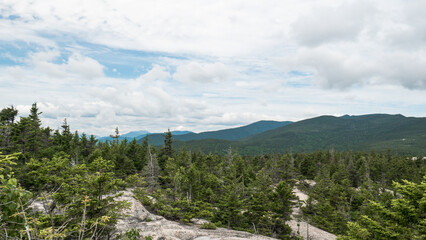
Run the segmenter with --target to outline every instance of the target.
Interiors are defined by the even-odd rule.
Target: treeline
[[[28,238],[35,239],[105,239],[118,237],[113,227],[120,216],[120,210],[126,207],[126,203],[113,200],[119,190],[130,187],[134,189],[135,195],[148,209],[169,219],[181,221],[190,224],[192,218],[202,218],[211,222],[202,226],[206,228],[226,227],[286,239],[301,238],[292,234],[286,222],[290,219],[291,209],[298,202],[292,191],[295,185],[310,195],[298,218],[333,233],[341,235],[341,239],[421,239],[425,237],[426,186],[425,177],[426,168],[425,161],[420,158],[416,160],[387,153],[360,153],[327,151],[249,156],[242,156],[230,149],[225,155],[214,155],[173,149],[171,131],[166,132],[163,146],[159,149],[149,145],[147,138],[141,145],[134,141],[118,141],[119,133],[117,128],[112,141],[98,142],[95,137],[71,131],[66,119],[59,130],[41,127],[37,105],[33,104],[29,116],[16,120],[18,110],[9,106],[0,112],[0,167],[1,186],[0,205],[1,210],[0,237],[12,239]],[[33,213],[30,206],[35,198],[41,203],[46,211]]]

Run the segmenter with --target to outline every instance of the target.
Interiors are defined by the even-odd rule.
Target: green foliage
[[[172,145],[173,141],[171,131],[170,133],[170,129],[168,129],[168,131],[164,133],[164,143],[163,147],[160,152],[159,157],[158,164],[161,170],[164,171],[165,171],[166,165],[166,161],[167,163],[168,159],[173,157],[173,150]]]
[[[151,208],[152,204],[153,206],[153,202],[152,200],[148,195],[145,190],[146,189],[140,188],[136,188],[134,191],[133,189],[134,197],[137,199],[147,208]]]
[[[426,239],[426,177],[425,175],[422,182],[418,184],[404,180],[403,183],[394,182],[394,188],[397,195],[391,201],[390,206],[385,206],[381,203],[369,200],[365,212],[356,222],[349,222],[348,225],[349,230],[346,236],[339,237],[342,239]]]
[[[206,222],[208,223],[204,223],[200,225],[200,228],[203,229],[209,229],[213,230],[217,229],[217,227],[214,223]]]
[[[62,209],[61,214],[50,215],[51,221],[41,221],[38,225],[41,234],[53,233],[49,235],[62,233],[68,236],[76,236],[76,234],[83,236],[96,236],[101,237],[113,230],[113,227],[120,215],[120,210],[126,207],[126,203],[113,200],[117,195],[113,194],[120,186],[124,186],[124,182],[120,179],[115,178],[113,173],[114,165],[110,160],[106,160],[101,157],[96,158],[89,164],[73,165],[67,154],[59,153],[51,159],[44,159],[40,160],[32,159],[26,166],[27,178],[24,178],[29,187],[41,193],[44,197],[44,201],[53,201],[53,205],[52,212],[55,208]],[[66,223],[67,228],[61,229],[59,226]],[[51,193],[46,195],[46,192]]]
[[[18,109],[17,111],[13,106],[5,108],[4,109],[0,111],[0,151],[7,153],[11,151],[13,132],[13,130],[15,126],[15,119],[18,113]]]
[[[158,150],[151,146],[146,138],[140,146],[136,141],[118,141],[118,128],[114,141],[98,142],[95,137],[71,132],[70,127],[65,120],[59,131],[41,127],[37,105],[33,104],[30,115],[15,123],[17,111],[12,107],[0,111],[0,146],[7,154],[19,151],[23,154],[0,155],[0,186],[1,230],[11,238],[29,234],[34,239],[63,239],[106,238],[113,233],[115,224],[121,212],[129,204],[114,200],[119,190],[128,187],[133,188],[135,197],[142,202],[147,209],[166,218],[190,224],[194,217],[205,219],[212,223],[201,227],[211,228],[219,226],[261,234],[283,239],[290,239],[290,228],[284,223],[290,219],[292,207],[297,201],[293,193],[294,183],[298,180],[298,188],[310,194],[300,218],[316,226],[336,234],[342,234],[341,239],[425,239],[425,189],[423,177],[426,170],[426,162],[422,159],[413,160],[404,156],[394,155],[390,152],[380,153],[338,152],[333,148],[329,151],[303,152],[249,156],[241,155],[229,148],[230,142],[219,143],[213,139],[203,141],[213,145],[213,152],[220,149],[224,150],[222,155],[205,154],[184,148],[175,152],[171,133],[167,131],[164,147]],[[328,131],[341,131],[351,125],[354,129],[361,127],[373,133],[392,123],[393,119],[399,119],[399,127],[412,134],[405,118],[400,116],[382,116],[356,117],[356,123],[344,118],[323,117],[293,124],[259,136],[276,136],[274,142],[260,138],[243,140],[238,143],[244,153],[253,153],[260,149],[264,152],[279,150],[285,151],[287,141],[300,144],[300,148],[308,149],[321,141],[325,144],[314,148],[327,148],[329,143],[337,141],[336,149],[349,146],[350,141],[339,139],[338,134]],[[26,210],[33,195],[41,202],[47,211],[34,214]],[[131,228],[123,237],[130,239],[141,238],[138,231]],[[368,135],[365,131],[355,134],[359,141]],[[288,138],[283,142],[274,132],[280,132]],[[306,138],[297,136],[307,130],[310,136]],[[422,121],[410,119],[410,123],[416,126]],[[351,128],[344,133],[352,134]],[[306,179],[315,180],[316,185]],[[384,136],[376,136],[375,141]],[[187,143],[193,147],[194,142]]]
[[[128,176],[126,179],[126,185],[129,187],[135,188],[143,186],[145,182],[143,177],[139,174],[135,174]]]
[[[140,235],[140,230],[136,229],[132,229],[134,228],[127,230],[124,234],[124,238],[123,236],[122,240],[139,240],[141,236]]]
[[[16,160],[16,154],[10,155],[2,155],[0,154],[0,229],[1,227],[0,235],[3,239],[5,236],[14,237],[19,237],[21,233],[29,224],[26,218],[26,210],[28,202],[33,195],[19,186],[16,178],[13,177],[12,166],[17,164],[13,161]]]

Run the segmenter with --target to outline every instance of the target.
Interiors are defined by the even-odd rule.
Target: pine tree
[[[226,223],[228,228],[238,225],[242,219],[241,211],[241,207],[243,204],[243,200],[241,197],[241,184],[235,183],[237,182],[232,182],[232,183],[224,187],[224,192],[221,200],[219,203],[219,207],[221,211],[217,214],[220,214],[220,218]]]
[[[167,162],[169,158],[173,158],[173,151],[172,144],[173,140],[172,139],[172,135],[170,131],[170,129],[168,129],[168,130],[164,135],[164,144],[162,149],[160,155],[158,163],[161,170],[164,171],[166,166],[166,162]]]
[[[342,240],[358,240],[373,239],[377,240],[392,239],[408,239],[426,239],[426,177],[423,177],[422,183],[415,183],[403,180],[403,183],[394,182],[394,186],[396,195],[391,201],[391,203],[388,207],[378,202],[370,200],[364,214],[355,222],[349,222],[348,225],[349,230],[346,235],[338,238]]]
[[[91,154],[94,151],[97,145],[98,141],[94,135],[90,135],[89,140],[88,150]]]
[[[132,161],[136,171],[140,172],[146,164],[147,162],[147,153],[146,155],[147,149],[147,143],[145,138],[141,146],[138,144],[135,138],[127,145],[126,150],[126,156]]]
[[[0,150],[6,153],[7,153],[11,152],[11,142],[12,138],[13,128],[15,124],[14,122],[16,117],[19,111],[12,106],[10,107],[4,108],[0,113]]]
[[[30,146],[29,142],[31,125],[31,120],[27,117],[21,117],[20,121],[19,121],[13,129],[13,137],[12,139],[14,147],[13,149],[14,151],[23,153],[24,154],[20,157],[25,163],[26,156],[30,151]]]
[[[72,153],[71,152],[71,142],[73,138],[73,135],[70,130],[70,127],[67,122],[67,119],[65,118],[62,125],[61,124],[62,131],[60,137],[60,143],[59,145],[61,150],[68,154]]]
[[[80,143],[80,137],[77,130],[76,130],[73,137],[71,144],[71,149],[74,162],[73,160],[74,165],[79,163],[80,152],[81,150]]]
[[[81,153],[83,158],[87,158],[91,152],[91,150],[89,144],[89,139],[88,141],[87,136],[84,132],[81,136]]]
[[[42,112],[38,112],[37,104],[33,102],[30,112],[29,118],[30,122],[29,129],[29,134],[28,138],[29,150],[32,154],[36,154],[37,152],[40,148],[42,144],[41,141],[41,119],[40,121],[39,116]]]
[[[111,138],[113,138],[113,145],[116,144],[120,143],[119,142],[119,138],[120,136],[118,127],[116,127],[115,130],[115,135],[110,135]]]

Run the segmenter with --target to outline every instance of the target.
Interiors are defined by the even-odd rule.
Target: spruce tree
[[[36,154],[42,144],[41,141],[41,121],[38,116],[42,113],[37,110],[39,110],[36,103],[33,103],[31,108],[30,110],[29,121],[30,119],[28,142],[29,146],[29,150],[32,154]]]
[[[173,140],[172,139],[172,135],[170,131],[170,129],[168,129],[168,130],[164,135],[164,144],[162,149],[160,155],[158,163],[161,170],[164,171],[165,169],[166,163],[168,160],[168,159],[173,157],[173,151],[172,144]]]
[[[4,108],[0,113],[0,151],[7,153],[11,152],[12,137],[13,129],[15,122],[14,122],[16,117],[19,111],[12,106],[10,107]]]

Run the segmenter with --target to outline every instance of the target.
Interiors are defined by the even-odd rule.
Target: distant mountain
[[[149,135],[149,132],[144,130],[140,130],[142,131],[134,131],[121,135],[121,137],[126,138],[132,138],[130,139],[137,138],[141,138],[147,135],[148,133]]]
[[[120,141],[126,139],[130,141],[134,139],[139,140],[147,136],[148,135],[150,135],[150,132],[143,130],[139,131],[134,131],[121,135],[119,138]],[[179,135],[193,133],[190,131],[172,131],[172,134],[175,135]],[[100,140],[98,141],[104,142],[108,140],[112,142],[113,138],[109,136],[106,136],[104,137],[97,138]],[[163,133],[154,133],[151,135],[163,135]]]
[[[100,137],[96,138],[98,139],[98,141],[102,142],[106,142],[107,140],[112,141],[113,139],[112,138],[108,136],[109,137]]]
[[[172,135],[182,135],[192,133],[194,132],[188,131],[171,131]]]
[[[183,135],[176,137],[176,140],[185,141],[195,140],[210,139],[235,140],[237,140],[263,132],[290,124],[293,122],[286,121],[282,122],[274,121],[259,121],[245,126],[234,128],[215,131],[211,131],[198,133],[192,133]]]
[[[172,132],[173,139],[177,141],[184,141],[182,142],[197,140],[209,139],[230,140],[237,140],[273,129],[287,125],[293,123],[288,121],[281,122],[275,121],[260,121],[244,126],[240,127],[221,130],[216,131],[212,131],[197,133],[190,133],[178,135]],[[151,143],[153,142],[157,145],[162,145],[164,139],[163,134],[149,134],[147,137]]]
[[[346,115],[341,117],[326,116],[322,116],[293,123],[288,125],[247,137],[238,141],[211,140],[191,141],[184,143],[188,149],[199,150],[206,152],[224,152],[230,147],[238,149],[239,153],[246,154],[273,153],[290,151],[297,152],[330,149],[333,145],[336,150],[360,150],[367,151],[372,150],[381,151],[385,151],[389,149],[400,154],[419,154],[426,155],[426,118],[422,118],[406,117],[402,115],[374,114],[369,115],[353,116]],[[177,147],[183,143],[176,142]]]
[[[129,141],[134,139],[135,137],[137,141],[138,140],[144,137],[149,134],[149,132],[144,130],[140,130],[142,131],[133,131],[122,135],[118,138],[120,141],[125,139],[129,140]],[[102,142],[104,142],[108,140],[111,141],[113,140],[113,138],[109,136],[105,136],[103,137],[99,137],[98,140]]]

